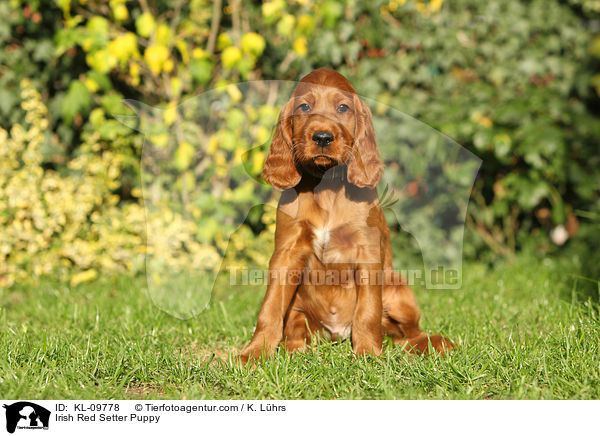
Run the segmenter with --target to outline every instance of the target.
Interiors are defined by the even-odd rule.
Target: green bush
[[[24,125],[14,124],[9,133],[0,127],[0,227],[0,286],[9,286],[18,281],[25,282],[53,273],[70,280],[73,285],[97,277],[99,271],[110,272],[140,271],[142,267],[140,256],[143,241],[144,219],[143,208],[136,203],[119,204],[120,198],[111,191],[119,186],[124,157],[115,152],[103,151],[97,146],[98,135],[88,136],[78,151],[78,155],[69,161],[61,173],[43,167],[43,151],[48,123],[47,108],[41,101],[41,96],[27,79],[22,82],[22,108],[25,113]]]
[[[598,107],[600,39],[590,31],[600,8],[595,0],[548,1],[406,0],[373,1],[273,0],[264,2],[159,0],[146,2],[112,0],[108,3],[88,1],[13,0],[0,4],[0,101],[0,124],[5,131],[0,165],[7,169],[0,187],[0,197],[11,204],[0,211],[3,240],[1,281],[5,284],[58,269],[65,275],[108,270],[142,271],[137,253],[144,252],[141,188],[155,182],[141,179],[140,162],[144,134],[172,159],[161,183],[177,188],[157,204],[155,220],[175,223],[181,246],[163,249],[172,264],[189,266],[177,250],[208,254],[215,259],[225,254],[224,231],[205,211],[217,217],[232,213],[223,202],[196,193],[207,189],[189,185],[208,164],[212,169],[209,192],[225,192],[233,177],[237,186],[226,194],[240,199],[235,213],[243,216],[262,194],[260,185],[239,183],[242,176],[233,170],[245,156],[250,175],[258,175],[278,106],[271,104],[262,108],[256,130],[237,143],[245,128],[234,120],[220,131],[203,137],[179,108],[185,98],[221,86],[232,101],[239,97],[238,81],[265,79],[293,80],[314,68],[329,65],[349,77],[360,94],[399,109],[448,135],[484,160],[474,188],[468,222],[472,230],[467,252],[474,256],[487,246],[504,255],[532,242],[550,250],[549,231],[563,225],[572,235],[582,215],[593,218],[599,212],[600,172],[596,142],[600,134]],[[234,238],[237,257],[263,263],[273,221],[262,210],[254,210]],[[161,109],[159,117],[142,133],[122,125],[114,116],[132,114],[122,100],[133,99]],[[48,219],[54,213],[44,199],[60,192],[80,208],[58,211],[50,230],[36,221],[38,211]],[[24,92],[30,97],[36,88],[48,113],[33,115],[18,86],[22,78],[31,79]],[[26,203],[15,205],[7,188],[26,179],[36,184]],[[25,148],[35,155],[31,165],[23,153]],[[55,202],[67,205],[67,198],[56,197]],[[204,148],[190,138],[202,137]],[[74,280],[93,278],[93,272]]]
[[[419,3],[392,2],[383,6],[380,14],[375,12],[376,5],[346,8],[345,19],[334,28],[318,26],[308,50],[319,64],[329,63],[352,78],[359,92],[395,107],[443,132],[482,158],[483,162],[472,198],[469,222],[480,239],[471,241],[476,248],[483,242],[504,255],[530,241],[530,233],[540,232],[547,242],[549,230],[563,224],[572,231],[575,227],[577,209],[597,208],[600,189],[600,158],[595,145],[600,135],[600,125],[597,114],[598,92],[593,88],[594,72],[593,48],[599,43],[586,28],[591,20],[581,17],[577,9],[560,2],[536,1],[527,2],[462,0],[444,3],[439,12],[423,15],[418,13]],[[351,50],[358,42],[362,48],[354,57]]]

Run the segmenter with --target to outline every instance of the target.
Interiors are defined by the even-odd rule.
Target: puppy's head
[[[262,174],[265,181],[282,190],[294,187],[300,182],[303,173],[307,173],[318,178],[331,168],[341,165],[347,165],[347,180],[356,186],[374,188],[380,180],[383,172],[383,165],[377,149],[370,110],[364,102],[360,100],[351,84],[340,74],[332,70],[323,68],[314,71],[304,77],[294,90],[290,99],[281,111],[276,129]]]

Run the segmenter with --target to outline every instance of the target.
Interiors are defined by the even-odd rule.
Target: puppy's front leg
[[[243,364],[252,359],[259,359],[264,352],[265,357],[271,355],[281,340],[283,335],[284,319],[290,304],[300,282],[306,259],[306,251],[297,246],[291,249],[276,250],[271,259],[269,267],[269,282],[266,294],[259,313],[256,329],[250,344],[242,352],[240,357]]]
[[[354,352],[359,355],[370,353],[377,355],[381,354],[383,337],[382,318],[382,284],[378,279],[378,272],[382,270],[379,265],[361,265],[356,270],[356,275],[357,301],[352,323],[352,342]]]

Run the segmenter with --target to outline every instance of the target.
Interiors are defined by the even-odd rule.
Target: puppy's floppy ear
[[[282,190],[288,189],[294,187],[300,182],[301,176],[294,162],[292,147],[292,101],[290,100],[283,108],[280,114],[276,128],[264,166],[262,173],[263,179],[277,189]]]
[[[372,116],[369,107],[355,94],[353,98],[354,100],[356,121],[354,145],[351,156],[347,163],[347,176],[349,182],[359,187],[363,187],[374,188],[379,182],[383,174],[384,166],[377,148],[375,134],[372,122]]]

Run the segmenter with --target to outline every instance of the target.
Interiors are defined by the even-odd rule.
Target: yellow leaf
[[[472,113],[471,117],[471,121],[472,121],[483,126],[487,128],[489,128],[493,126],[493,121],[488,117],[483,115],[478,111],[476,111]]]
[[[74,274],[71,278],[70,285],[74,287],[82,283],[92,281],[98,277],[98,272],[94,269],[90,269]]]
[[[208,57],[208,55],[206,51],[200,48],[194,48],[192,52],[192,57],[195,59],[200,59]]]
[[[179,171],[183,171],[189,167],[192,162],[195,152],[194,147],[188,142],[185,141],[181,142],[176,151],[174,157],[174,162],[175,166]]]
[[[498,134],[493,137],[493,142],[496,143],[500,143],[509,145],[512,144],[512,140],[511,140],[510,136],[504,133],[500,133],[502,134]]]
[[[163,69],[166,72],[170,72],[172,71],[174,67],[174,63],[173,60],[169,59],[168,59],[164,62]]]
[[[81,42],[81,46],[85,52],[89,52],[91,49],[95,41],[95,38],[88,36],[89,37],[84,37]]]
[[[150,142],[151,141],[155,146],[159,147],[163,147],[167,145],[169,139],[169,135],[166,133],[159,133],[161,134],[149,135]]]
[[[142,193],[141,189],[137,187],[133,187],[135,188],[132,188],[131,192],[130,192],[133,197],[137,198],[141,198],[143,194]]]
[[[96,15],[89,19],[86,24],[86,28],[94,35],[104,35],[108,34],[109,28],[109,23],[107,19],[101,16]]]
[[[287,14],[278,21],[277,27],[277,32],[282,35],[289,36],[292,32],[294,28],[295,21],[295,17],[291,14]]]
[[[84,19],[84,17],[80,15],[73,16],[75,17],[65,19],[65,27],[68,28],[73,28],[80,24]]]
[[[140,68],[138,64],[134,62],[130,62],[129,67],[129,71],[132,81],[132,85],[136,86],[139,85],[140,81]]]
[[[272,1],[268,1],[262,4],[262,13],[265,18],[269,18],[278,14],[282,11],[285,6],[284,2],[280,0],[274,0]]]
[[[310,15],[304,14],[305,15],[301,15],[298,19],[297,32],[307,34],[311,33],[314,27],[314,19]]]
[[[145,50],[144,54],[144,58],[152,72],[156,75],[160,73],[163,68],[164,64],[168,58],[168,50],[165,46],[161,45],[152,45]]]
[[[261,170],[263,166],[264,162],[264,154],[262,153],[254,153],[252,156],[252,170],[254,174],[258,174]]]
[[[182,82],[180,78],[176,77],[172,77],[170,81],[171,91],[171,92],[173,96],[179,96],[182,86]]]
[[[95,93],[97,90],[98,92],[99,87],[98,83],[93,79],[88,77],[88,78],[85,79],[84,84],[87,89],[92,93]]]
[[[196,180],[192,172],[193,171],[186,171],[183,176],[182,179],[182,183],[186,190],[191,191],[194,189]]]
[[[117,21],[122,21],[126,20],[129,16],[128,10],[126,6],[123,4],[118,4],[113,7],[113,15]]]
[[[131,32],[129,32],[119,36],[113,40],[108,44],[108,49],[110,53],[122,62],[126,62],[129,58],[134,57],[138,54],[138,50],[136,36]]]
[[[443,2],[443,0],[431,0],[429,4],[429,10],[432,12],[436,12],[440,10]]]
[[[294,41],[293,45],[293,49],[296,53],[297,55],[302,57],[306,55],[307,53],[307,41],[305,37],[299,37]]]
[[[255,132],[255,136],[257,144],[262,144],[266,143],[270,136],[270,132],[266,127],[262,126],[258,126],[258,127]]]
[[[231,45],[232,43],[230,36],[226,33],[222,33],[218,36],[217,43],[217,49],[222,50]]]
[[[171,32],[169,26],[163,23],[158,26],[156,33],[156,39],[158,43],[167,46],[169,43],[171,35]]]
[[[225,166],[227,161],[224,152],[219,150],[219,151],[216,152],[214,156],[214,161],[216,165],[221,166]]]
[[[187,64],[189,61],[189,53],[188,49],[187,44],[184,40],[179,40],[175,44],[181,54],[182,59],[183,63]]]
[[[149,13],[144,13],[138,17],[136,21],[136,27],[137,33],[141,36],[145,38],[149,37],[155,29],[156,23],[154,17]]]
[[[218,91],[219,93],[223,93],[226,91],[226,87],[228,84],[227,80],[226,80],[223,78],[219,78],[219,79],[215,85],[215,87]]]
[[[71,2],[70,0],[57,0],[57,2],[56,2],[61,9],[63,10],[63,14],[68,17],[70,16],[70,12]],[[11,6],[14,7],[16,6]]]
[[[242,56],[240,49],[234,46],[230,46],[225,49],[222,53],[222,59],[223,65],[227,68],[231,68],[237,64],[241,60]]]
[[[175,103],[176,102],[170,102],[167,108],[163,112],[163,118],[167,126],[169,126],[173,124],[176,119],[177,115],[177,107]]]
[[[118,59],[110,53],[109,49],[102,49],[86,55],[86,61],[89,66],[93,69],[103,74],[110,72],[118,63]]]
[[[242,99],[242,94],[236,85],[232,84],[231,84],[227,86],[227,91],[234,104]]]
[[[209,142],[207,148],[207,154],[212,155],[215,153],[218,147],[218,139],[216,135],[212,135],[209,140]]]
[[[244,148],[236,148],[234,151],[233,155],[232,160],[231,159],[233,165],[237,165],[242,163],[242,158],[243,156],[246,151]]]
[[[478,123],[487,128],[489,128],[493,126],[493,122],[490,118],[486,116],[482,116],[479,121],[480,122]]]
[[[242,37],[241,42],[242,51],[250,54],[257,57],[261,55],[264,50],[266,44],[264,38],[260,35],[254,32],[249,32]]]

